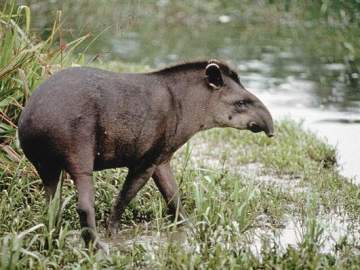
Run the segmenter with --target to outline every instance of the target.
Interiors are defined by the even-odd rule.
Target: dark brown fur
[[[129,171],[123,187],[116,200],[109,222],[109,230],[114,231],[126,206],[151,176],[167,202],[172,213],[179,211],[180,215],[184,216],[179,197],[178,189],[170,168],[170,161],[175,151],[191,138],[196,132],[214,127],[232,127],[240,129],[249,129],[255,132],[264,131],[270,136],[273,132],[272,119],[266,107],[253,95],[243,88],[236,73],[224,63],[215,60],[186,63],[149,73],[135,74],[128,73],[120,74],[93,68],[78,67],[66,69],[55,74],[37,89],[24,109],[19,122],[19,139],[25,154],[38,171],[49,199],[54,195],[61,170],[66,170],[74,180],[78,193],[78,209],[81,226],[86,229],[83,234],[86,244],[95,239],[94,192],[91,177],[93,171],[117,167],[128,167]]]
[[[228,76],[236,82],[241,85],[239,77],[235,70],[233,69],[228,65],[224,63],[217,60],[204,60],[202,61],[186,62],[171,66],[153,72],[151,73],[165,74],[169,73],[187,71],[192,69],[196,70],[201,69],[205,70],[206,66],[212,61],[218,64],[220,68],[224,75]]]

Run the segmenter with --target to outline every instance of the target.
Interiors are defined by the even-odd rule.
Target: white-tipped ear
[[[207,81],[210,87],[214,88],[212,89],[217,89],[221,88],[224,84],[221,72],[221,70],[218,64],[214,62],[210,62],[206,67],[205,70]]]

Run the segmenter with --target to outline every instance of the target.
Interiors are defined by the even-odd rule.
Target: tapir
[[[170,161],[176,151],[197,132],[217,127],[228,127],[255,132],[265,132],[270,138],[274,133],[272,117],[268,110],[257,97],[245,89],[234,69],[222,61],[216,60],[183,63],[147,73],[116,73],[89,67],[71,67],[58,72],[45,81],[35,90],[23,110],[18,123],[19,141],[25,155],[35,167],[42,181],[48,199],[54,196],[62,170],[68,172],[76,187],[78,196],[77,211],[79,215],[83,238],[86,244],[98,243],[95,224],[94,191],[91,172],[110,168],[127,167],[128,171],[124,184],[116,199],[108,221],[109,232],[116,232],[125,208],[151,177],[165,200],[171,213],[185,217],[179,194],[179,190],[170,167]]]

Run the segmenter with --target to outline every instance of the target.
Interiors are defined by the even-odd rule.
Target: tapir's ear
[[[206,67],[206,75],[207,81],[209,85],[210,86],[215,89],[219,89],[220,88],[224,85],[224,83],[219,65],[218,64],[214,62],[210,62]]]

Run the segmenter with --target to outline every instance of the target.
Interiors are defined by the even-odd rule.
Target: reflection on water
[[[358,64],[355,60],[344,63],[336,61],[329,40],[330,26],[317,24],[313,21],[297,22],[289,16],[277,16],[276,11],[247,4],[246,11],[238,1],[230,1],[220,6],[213,2],[204,4],[200,1],[195,1],[189,6],[189,1],[150,0],[146,1],[118,1],[110,0],[105,3],[93,0],[79,1],[37,0],[33,1],[23,1],[32,6],[33,14],[33,28],[44,36],[50,29],[55,9],[63,9],[64,38],[70,40],[82,34],[90,32],[95,36],[105,30],[84,53],[94,56],[103,61],[115,60],[145,64],[157,67],[183,60],[203,58],[219,58],[228,60],[238,69],[242,80],[247,87],[263,98],[276,118],[287,116],[304,120],[306,126],[328,139],[330,143],[337,145],[345,175],[358,175],[360,182],[360,168],[356,163],[359,158],[360,140],[355,140],[360,132],[360,98]]]

